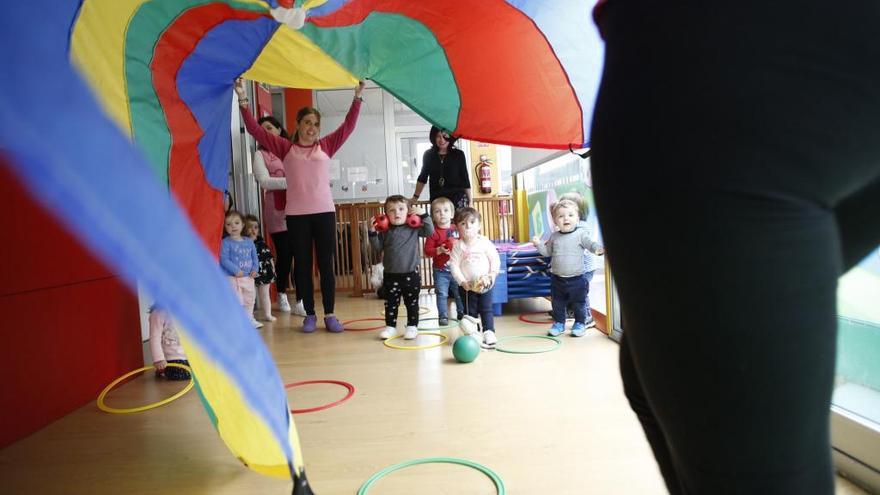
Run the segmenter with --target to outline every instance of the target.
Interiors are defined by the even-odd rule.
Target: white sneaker
[[[397,335],[397,331],[395,327],[386,326],[385,329],[380,332],[379,336],[383,339],[388,339],[396,336]]]
[[[486,345],[490,345],[491,346],[496,344],[497,343],[497,339],[494,331],[490,330],[488,330],[483,332],[483,341]]]
[[[302,300],[298,300],[292,310],[293,315],[303,316],[303,317],[307,316]]]
[[[264,321],[273,322],[274,322],[278,319],[271,314],[269,314],[263,316]]]
[[[292,311],[286,294],[284,293],[278,293],[278,305],[279,311],[288,313]]]
[[[465,335],[471,335],[475,333],[479,332],[479,321],[474,317],[467,315],[461,320],[460,327]]]
[[[407,340],[412,340],[417,338],[419,332],[417,327],[415,326],[407,326],[404,335],[404,339]]]
[[[263,324],[257,320],[253,318],[251,318],[251,322],[255,329],[256,328],[262,328],[263,326]]]

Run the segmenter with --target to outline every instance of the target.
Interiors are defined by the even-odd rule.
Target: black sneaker
[[[448,317],[440,317],[438,320],[438,325],[441,326],[447,326],[449,323]]]

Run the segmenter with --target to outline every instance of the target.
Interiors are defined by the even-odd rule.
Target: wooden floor
[[[309,479],[318,495],[353,494],[376,470],[412,458],[443,456],[462,457],[488,466],[502,477],[509,493],[544,495],[584,494],[645,495],[665,493],[662,480],[637,422],[624,400],[617,370],[617,344],[593,329],[581,340],[564,336],[561,349],[546,354],[520,355],[486,351],[471,365],[452,361],[450,346],[418,351],[393,350],[383,346],[375,331],[304,335],[296,329],[300,318],[279,315],[279,320],[259,330],[276,359],[285,383],[304,380],[329,379],[350,381],[358,390],[351,400],[333,409],[295,416],[303,445]],[[290,482],[261,476],[243,467],[226,449],[213,428],[194,391],[170,405],[140,414],[109,415],[89,404],[35,434],[0,451],[0,494],[113,494],[150,493],[207,494],[290,494]],[[490,480],[469,468],[448,465],[413,467],[390,475],[369,490],[373,495],[495,494]],[[118,407],[155,400],[181,387],[146,375],[121,387],[107,403]],[[291,403],[298,408],[311,407],[341,398],[345,390],[328,384],[291,389]],[[378,317],[382,306],[378,300],[342,297],[337,313],[344,318]],[[497,319],[498,336],[545,332],[546,327],[521,323],[513,313]],[[549,303],[538,299],[511,309],[518,311],[549,309]],[[838,494],[862,493],[839,478]],[[424,293],[421,303],[435,315],[433,297]],[[424,335],[416,343],[431,343],[435,338]]]

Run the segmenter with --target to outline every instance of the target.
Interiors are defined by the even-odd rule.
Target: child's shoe
[[[461,320],[460,327],[465,335],[471,335],[479,331],[480,329],[479,321],[474,317],[470,316],[466,316]]]
[[[397,331],[395,327],[386,326],[379,334],[380,338],[383,339],[387,339],[395,337],[397,335]]]
[[[305,333],[312,333],[316,331],[317,317],[316,315],[308,315],[303,319],[303,324],[302,331]]]
[[[294,315],[303,316],[307,316],[302,300],[298,300],[294,306],[291,311]]]
[[[270,313],[265,315],[264,314],[263,319],[266,321],[270,322],[274,322],[278,319],[275,317]]]
[[[554,337],[558,336],[564,333],[565,329],[564,323],[554,322],[551,327],[552,328],[548,331],[548,335]]]
[[[483,343],[489,346],[494,346],[497,342],[497,338],[493,330],[487,330],[483,332]]]
[[[444,317],[439,317],[438,320],[438,326],[445,327],[443,326],[448,326],[449,322],[448,317]]]
[[[581,337],[585,335],[586,331],[586,327],[584,323],[576,322],[572,325],[571,337]],[[595,322],[592,323],[595,325]]]
[[[417,338],[418,336],[418,328],[415,326],[407,326],[405,330],[404,337],[405,340],[412,340]]]
[[[251,324],[252,324],[254,328],[259,328],[263,327],[263,324],[255,319],[256,318],[251,317]]]
[[[340,333],[344,331],[344,328],[341,322],[335,316],[331,315],[329,316],[325,316],[324,319],[325,328],[332,333]]]
[[[292,311],[287,297],[287,294],[283,293],[278,293],[278,305],[279,311],[288,313]]]
[[[596,326],[596,322],[595,319],[590,316],[583,326],[586,328],[591,328]]]

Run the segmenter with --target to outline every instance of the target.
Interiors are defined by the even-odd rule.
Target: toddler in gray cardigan
[[[553,219],[557,229],[545,243],[535,236],[532,241],[543,256],[551,256],[551,301],[554,322],[548,334],[556,337],[565,331],[566,306],[572,305],[574,311],[575,320],[571,335],[576,338],[585,335],[588,307],[586,302],[588,286],[584,263],[584,249],[598,255],[604,254],[604,248],[590,237],[589,232],[579,225],[579,207],[574,201],[564,199],[551,206]]]

